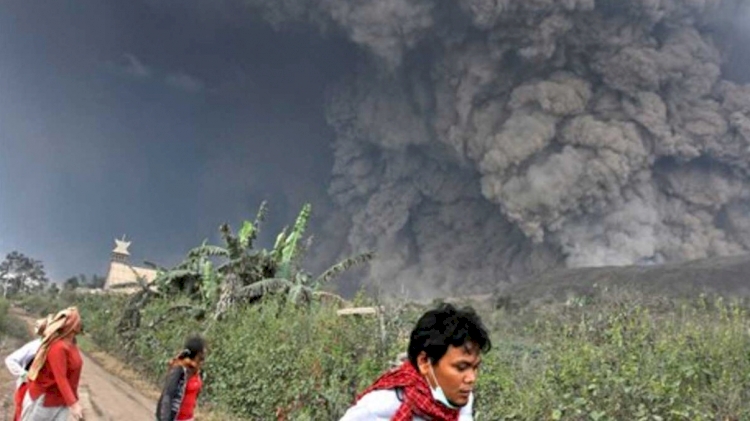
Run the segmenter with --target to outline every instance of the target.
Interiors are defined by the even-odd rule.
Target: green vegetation
[[[10,314],[10,303],[7,299],[0,298],[0,340],[6,337],[11,337],[24,340],[28,339],[29,333],[25,325],[22,321]]]
[[[254,247],[268,208],[263,202],[254,221],[244,221],[240,230],[235,233],[228,224],[222,224],[219,229],[224,245],[203,244],[189,251],[183,262],[168,270],[152,264],[160,273],[150,286],[141,280],[142,291],[131,298],[129,312],[123,319],[117,330],[135,332],[139,326],[140,312],[153,297],[167,297],[185,293],[191,301],[168,309],[167,313],[189,312],[199,319],[209,314],[213,320],[220,320],[225,313],[236,306],[252,304],[270,295],[279,296],[297,305],[308,305],[316,301],[325,300],[344,301],[336,295],[323,291],[323,287],[338,275],[351,268],[369,262],[374,253],[365,253],[343,260],[315,278],[301,267],[301,260],[313,242],[305,234],[311,214],[310,204],[303,206],[291,230],[284,228],[278,235],[273,249],[269,250]]]
[[[337,317],[334,306],[322,304],[300,307],[278,297],[267,298],[260,304],[233,309],[226,317],[206,330],[206,324],[189,317],[163,322],[162,314],[177,303],[189,302],[189,297],[183,296],[176,299],[155,299],[143,310],[140,328],[131,346],[124,348],[122,337],[116,334],[117,323],[125,303],[121,296],[80,296],[76,302],[85,317],[87,336],[102,349],[127,360],[150,380],[158,383],[166,371],[168,361],[179,348],[184,337],[190,333],[203,331],[209,342],[209,356],[206,368],[206,390],[202,401],[247,419],[271,419],[279,412],[286,413],[290,419],[332,419],[341,414],[352,401],[353,396],[378,374],[402,348],[397,336],[405,331],[401,320],[415,320],[402,315],[385,320],[387,337],[380,336],[381,323],[377,318]]]
[[[365,255],[337,265],[319,277],[313,277],[298,266],[307,243],[302,239],[310,209],[305,206],[289,234],[284,230],[271,251],[252,247],[265,210],[263,206],[255,222],[245,222],[237,234],[225,225],[221,228],[224,244],[216,247],[205,243],[189,253],[182,265],[163,271],[154,284],[131,296],[65,293],[23,298],[23,307],[41,315],[74,302],[82,310],[87,337],[101,349],[123,358],[152,382],[160,382],[169,361],[186,335],[198,331],[206,336],[210,345],[202,403],[238,419],[330,420],[339,418],[357,395],[405,349],[409,330],[426,306],[393,301],[384,304],[359,296],[352,305],[385,305],[382,317],[336,315],[341,299],[319,299],[330,296],[319,289],[331,275],[370,258]],[[566,301],[519,301],[505,295],[491,303],[475,303],[493,335],[494,348],[485,358],[476,394],[476,417],[481,420],[731,420],[750,419],[750,320],[748,303],[703,296],[668,298],[634,292],[591,288],[583,295],[570,295]],[[5,304],[0,300],[0,318]]]
[[[664,302],[658,306],[628,301],[608,301],[588,303],[573,300],[565,305],[545,308],[530,321],[511,328],[498,329],[499,346],[486,363],[478,406],[485,419],[616,420],[723,420],[746,419],[750,416],[750,360],[748,356],[750,320],[744,305],[702,299],[692,302]]]
[[[485,310],[482,314],[492,330],[495,347],[485,358],[477,392],[476,414],[479,420],[737,420],[750,418],[750,318],[745,304],[705,298],[686,301],[666,300],[647,302],[631,294],[593,299],[571,299],[567,302],[517,310]],[[391,305],[387,307],[383,337],[378,317],[339,317],[330,303],[301,307],[277,297],[230,311],[226,317],[206,330],[207,323],[189,317],[164,323],[162,314],[177,303],[190,301],[188,296],[152,300],[142,313],[142,324],[133,347],[128,351],[114,329],[126,301],[121,297],[79,296],[78,303],[84,313],[89,337],[105,350],[125,358],[151,380],[159,383],[168,362],[186,334],[203,330],[210,343],[203,402],[247,420],[273,419],[282,412],[289,420],[338,419],[357,393],[369,384],[405,347],[409,329],[423,309],[419,306]],[[355,304],[369,305],[374,303],[360,297]]]
[[[11,251],[0,263],[0,288],[2,291],[2,298],[9,298],[18,294],[38,292],[44,289],[48,282],[43,263],[40,261],[29,257],[24,254],[17,251]]]

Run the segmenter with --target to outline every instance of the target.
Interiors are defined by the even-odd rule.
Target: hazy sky
[[[276,33],[237,0],[155,0],[48,2],[0,1],[0,257],[15,249],[42,261],[54,281],[79,273],[105,273],[114,238],[126,234],[133,242],[134,264],[147,259],[169,266],[206,237],[216,239],[217,225],[226,221],[238,226],[243,218],[252,218],[261,200],[269,199],[271,211],[264,239],[269,242],[282,225],[291,221],[304,201],[313,201],[317,217],[325,219],[331,211],[326,192],[333,162],[331,142],[335,135],[324,119],[325,88],[360,66],[373,72],[379,59],[366,56],[364,45],[392,47],[411,42],[405,29],[421,29],[418,2],[386,2],[393,7],[373,8],[373,2],[337,3],[345,25],[335,28],[361,44],[359,50],[342,38],[328,39],[296,22],[292,32]],[[372,232],[400,224],[400,220],[421,208],[400,207],[399,189],[384,189],[377,216],[383,226],[368,220]],[[750,19],[743,17],[733,23],[743,35],[733,40],[739,47],[724,70],[725,77],[746,83],[750,52],[746,46]],[[312,11],[318,2],[284,1],[286,12]],[[381,122],[375,114],[372,127],[381,131],[391,127],[390,117]],[[419,224],[413,221],[399,233],[410,239]],[[399,138],[409,137],[408,127],[395,125]],[[439,36],[442,21],[434,21],[433,36]],[[408,66],[420,67],[421,61],[415,54]],[[443,250],[439,240],[423,246]],[[417,267],[427,254],[414,257]],[[456,268],[464,264],[457,252]],[[497,234],[481,231],[492,239]]]
[[[325,213],[324,193],[332,160],[329,145],[333,136],[323,117],[323,94],[326,83],[347,71],[352,52],[346,44],[330,42],[303,32],[279,35],[246,13],[160,6],[172,2],[126,1],[29,2],[25,0],[4,0],[0,7],[0,255],[15,249],[43,261],[53,281],[78,273],[105,273],[114,237],[126,234],[134,241],[131,250],[135,263],[148,259],[169,265],[205,238],[215,236],[219,224],[225,220],[236,225],[245,217],[252,217],[261,199],[269,199],[272,212],[267,236],[293,217],[303,202],[310,199]]]

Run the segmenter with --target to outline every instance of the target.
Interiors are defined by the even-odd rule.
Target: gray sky
[[[321,264],[328,264],[342,243],[355,247],[382,247],[392,251],[394,266],[410,283],[415,278],[409,267],[429,278],[440,277],[447,267],[463,268],[468,257],[477,255],[467,243],[486,251],[483,241],[455,241],[469,217],[448,224],[441,237],[429,237],[422,244],[419,221],[431,218],[420,197],[401,194],[404,188],[423,188],[408,180],[411,169],[381,173],[367,168],[397,168],[405,159],[444,160],[436,136],[420,148],[398,149],[419,137],[425,115],[409,111],[421,103],[420,90],[404,92],[388,81],[425,77],[425,89],[442,86],[429,72],[444,65],[465,74],[469,83],[484,73],[481,56],[462,64],[462,54],[441,56],[441,43],[483,28],[465,27],[469,16],[457,17],[457,3],[432,3],[416,0],[385,2],[311,2],[303,0],[157,0],[46,2],[3,0],[0,7],[0,257],[14,249],[44,261],[53,280],[79,273],[105,273],[113,238],[126,233],[133,242],[134,261],[150,260],[169,266],[206,237],[216,240],[216,227],[225,220],[237,226],[243,218],[251,218],[261,200],[268,199],[272,210],[264,234],[268,243],[283,224],[290,222],[304,201],[313,201],[316,216],[333,231],[312,230],[328,240]],[[365,97],[344,99],[342,110],[351,109],[359,128],[398,142],[380,143],[352,137],[350,127],[339,127],[338,166],[346,166],[345,180],[381,187],[378,195],[367,189],[343,201],[354,210],[352,230],[334,216],[326,193],[333,161],[331,142],[335,135],[324,121],[325,88],[358,68],[366,70],[343,89]],[[735,44],[722,77],[747,82],[749,18],[732,15],[730,31],[716,31],[717,42]],[[490,229],[479,228],[472,239],[483,238],[500,250],[506,224]],[[300,22],[314,20],[341,36],[328,40]],[[346,159],[363,144],[374,149],[372,156],[351,166]],[[399,57],[407,59],[394,78],[376,79]],[[274,32],[257,17],[260,9],[272,20],[286,24],[283,33]],[[453,263],[442,258],[444,244],[455,246]],[[400,246],[420,245],[413,257],[390,242]],[[486,206],[480,206],[473,220],[485,220]],[[493,85],[487,83],[470,101],[484,101],[482,90]],[[499,204],[492,201],[499,222],[503,218]],[[440,208],[452,222],[451,207]],[[387,269],[378,276],[396,279]],[[405,45],[416,48],[403,57]],[[262,7],[251,13],[247,3]],[[388,103],[385,110],[369,106]],[[429,274],[430,261],[438,275]],[[633,0],[633,7],[647,7]],[[453,113],[445,113],[447,125]]]
[[[323,87],[349,67],[342,64],[353,59],[349,46],[301,32],[279,35],[247,15],[230,11],[180,9],[140,0],[121,2],[30,2],[23,0],[4,0],[0,7],[0,255],[15,249],[43,261],[53,281],[78,273],[105,273],[113,238],[125,234],[134,241],[131,250],[137,263],[146,259],[169,265],[205,238],[215,238],[217,226],[225,220],[237,226],[244,217],[252,217],[260,201],[268,198],[271,208],[267,236],[292,218],[304,201],[313,201],[319,212],[326,212],[325,192],[332,160],[329,144],[333,136],[323,117]]]

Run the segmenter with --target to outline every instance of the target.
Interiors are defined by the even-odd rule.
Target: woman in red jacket
[[[158,402],[156,414],[157,421],[193,421],[195,409],[198,397],[202,388],[202,381],[200,371],[206,355],[206,342],[201,336],[192,336],[186,340],[184,348],[171,362],[163,390]]]
[[[20,421],[23,402],[25,396],[28,389],[27,374],[30,367],[37,352],[41,345],[45,330],[48,323],[52,318],[50,314],[47,318],[36,320],[34,328],[34,334],[39,337],[29,342],[9,355],[5,360],[6,366],[13,375],[17,377],[16,383],[17,387],[14,397],[14,405],[15,407],[13,421]]]
[[[83,412],[78,397],[78,388],[83,362],[74,337],[82,331],[82,324],[80,315],[76,307],[70,307],[58,313],[48,324],[45,330],[41,345],[35,356],[28,373],[29,386],[27,395],[24,399],[21,421],[66,421],[70,415],[76,421],[83,420]]]

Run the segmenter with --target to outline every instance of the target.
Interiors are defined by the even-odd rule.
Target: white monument
[[[138,278],[148,283],[152,282],[157,275],[157,271],[153,269],[133,266],[129,262],[129,258],[130,254],[128,250],[131,242],[126,240],[124,234],[122,239],[114,239],[116,246],[112,251],[108,274],[104,286],[104,290],[120,291],[130,293],[135,292],[141,289]]]

